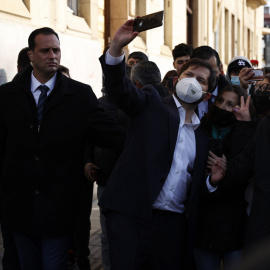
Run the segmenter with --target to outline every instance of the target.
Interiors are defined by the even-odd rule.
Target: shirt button
[[[34,157],[37,162],[39,160],[39,156],[38,155],[34,155],[36,156]]]
[[[175,190],[173,189],[175,188],[171,188],[171,191]]]
[[[176,174],[179,174],[179,171],[177,171]]]
[[[30,130],[31,129],[34,127],[33,123],[30,123],[29,126]]]
[[[164,206],[167,206],[166,202],[165,204],[164,202]]]
[[[37,195],[39,194],[39,190],[37,188],[35,191],[34,189],[34,194]]]
[[[183,142],[183,139],[181,139],[180,142]]]

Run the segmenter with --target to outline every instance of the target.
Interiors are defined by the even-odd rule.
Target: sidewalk
[[[90,252],[90,258],[91,270],[103,270],[102,264],[101,251],[101,243],[100,238],[101,230],[99,220],[99,208],[97,204],[98,201],[96,197],[96,193],[94,189],[93,201],[91,217],[91,223],[90,240],[89,244]],[[70,270],[79,270],[77,266],[67,269]]]
[[[90,241],[89,245],[90,249],[90,256],[91,270],[103,270],[102,264],[101,245],[100,237],[101,231],[99,219],[99,208],[97,204],[97,198],[94,197],[95,200],[93,202],[91,217],[91,222]]]

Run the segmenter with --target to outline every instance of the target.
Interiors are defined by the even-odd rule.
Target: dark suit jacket
[[[159,95],[152,85],[147,85],[141,90],[136,88],[125,76],[125,66],[124,61],[119,65],[115,66],[105,65],[104,55],[100,59],[105,77],[105,87],[108,94],[129,117],[130,121],[126,142],[123,152],[115,166],[99,204],[103,207],[109,209],[119,212],[126,215],[138,218],[147,222],[151,222],[152,212],[152,205],[160,192],[170,170],[172,162],[178,131],[180,120],[178,110],[172,96],[166,98],[162,101]],[[192,187],[190,191],[190,199],[188,209],[196,209],[196,203],[202,182],[208,151],[208,139],[198,128],[195,133],[196,137],[196,158],[192,178]],[[188,213],[193,220],[196,211]]]
[[[66,235],[72,231],[76,215],[83,180],[84,152],[86,138],[98,145],[105,147],[120,147],[120,140],[124,141],[124,131],[99,108],[97,99],[89,86],[70,79],[58,72],[55,87],[47,99],[44,107],[41,128],[39,133],[37,127],[37,111],[36,104],[30,89],[31,66],[15,80],[0,87],[0,141],[1,181],[3,208],[3,219],[12,230],[31,234],[55,236]]]
[[[225,77],[226,76],[224,76],[220,74],[219,76],[218,87],[218,92],[219,92],[225,87],[230,84]]]

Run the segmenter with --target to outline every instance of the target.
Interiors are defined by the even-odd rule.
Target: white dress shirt
[[[171,168],[161,191],[153,205],[153,208],[157,209],[166,210],[182,213],[185,211],[185,207],[184,203],[187,199],[187,195],[189,190],[192,178],[191,174],[194,166],[194,162],[196,154],[196,143],[194,130],[199,126],[200,122],[196,114],[194,112],[191,118],[192,123],[185,123],[186,111],[175,97],[173,96],[175,102],[178,109],[179,114],[180,118],[180,124],[178,129],[178,133]]]
[[[54,87],[55,86],[57,73],[48,81],[44,84],[40,83],[35,77],[33,74],[33,72],[32,70],[31,77],[31,91],[34,97],[36,104],[38,104],[38,100],[41,92],[40,89],[36,89],[41,85],[45,85],[50,89],[47,92],[47,97],[51,93]]]

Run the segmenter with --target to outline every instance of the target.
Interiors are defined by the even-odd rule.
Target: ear
[[[211,93],[207,92],[206,92],[205,99],[204,97],[203,101],[206,101],[211,98]]]
[[[173,67],[176,69],[174,60],[173,63]]]
[[[27,53],[30,60],[32,63],[33,57],[33,53],[30,49]]]
[[[173,86],[175,86],[178,81],[178,77],[176,77],[178,76],[174,77],[173,82]]]

